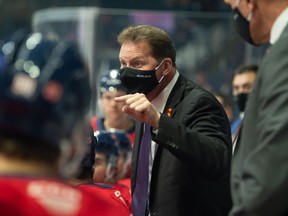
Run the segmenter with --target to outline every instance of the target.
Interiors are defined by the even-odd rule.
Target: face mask
[[[251,34],[249,26],[252,15],[252,13],[250,13],[247,19],[242,15],[238,9],[238,6],[240,1],[238,1],[238,3],[234,10],[233,11],[233,19],[234,25],[237,31],[243,39],[247,41],[249,43],[253,45],[256,45],[253,40],[251,36]]]
[[[248,93],[241,93],[235,96],[234,97],[234,101],[238,106],[240,112],[243,112],[245,110],[246,102],[248,97]]]
[[[126,67],[119,70],[120,78],[121,81],[123,85],[127,89],[129,93],[142,93],[146,95],[152,91],[162,80],[164,76],[163,75],[159,81],[158,82],[156,75],[156,70],[160,67],[164,60],[153,70],[140,70]]]

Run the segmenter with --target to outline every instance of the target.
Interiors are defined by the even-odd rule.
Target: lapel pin
[[[172,112],[172,108],[168,108],[167,113],[168,117],[171,117]]]

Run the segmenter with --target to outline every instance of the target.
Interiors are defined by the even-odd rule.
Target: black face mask
[[[128,93],[142,93],[146,95],[150,93],[161,81],[163,77],[158,82],[156,75],[156,71],[160,66],[163,62],[163,61],[153,70],[140,70],[127,67],[121,68],[119,71],[120,77],[119,77],[124,87],[128,89]]]
[[[240,112],[244,112],[246,104],[247,98],[248,100],[248,96],[249,94],[247,93],[241,93],[235,96],[234,97],[234,101],[238,106]]]
[[[233,10],[233,19],[234,25],[238,33],[239,33],[241,37],[249,43],[253,45],[256,45],[253,40],[251,36],[251,34],[249,26],[250,22],[241,14],[237,7]]]

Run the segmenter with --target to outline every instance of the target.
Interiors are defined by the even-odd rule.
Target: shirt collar
[[[177,70],[175,74],[175,75],[169,83],[157,97],[151,102],[159,112],[163,112],[164,109],[169,96],[179,76],[179,72]]]
[[[270,38],[270,44],[275,44],[280,37],[280,36],[282,33],[288,22],[288,6],[277,18],[272,27]]]

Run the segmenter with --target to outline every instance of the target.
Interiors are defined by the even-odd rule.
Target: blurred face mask
[[[235,96],[234,97],[234,101],[237,105],[239,109],[240,112],[244,112],[246,104],[247,99],[249,94],[247,93],[241,93]]]
[[[163,75],[159,81],[158,81],[156,76],[156,72],[159,67],[161,66],[164,61],[163,59],[160,64],[153,70],[140,70],[132,68],[127,67],[119,69],[120,79],[125,88],[127,88],[128,92],[131,93],[142,93],[146,95],[150,93],[162,80],[164,76]]]
[[[238,0],[235,7],[232,12],[233,12],[233,19],[234,25],[237,31],[241,37],[249,43],[253,45],[256,45],[253,40],[251,36],[250,28],[249,28],[251,17],[252,19],[252,12],[251,12],[246,19],[241,13],[238,8],[240,1],[241,0]]]

